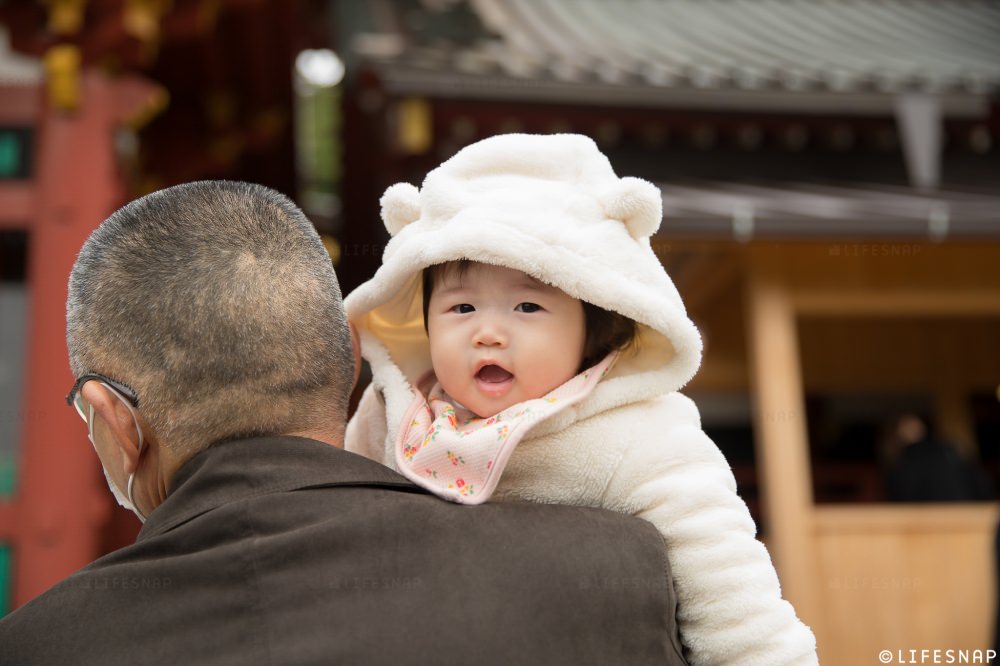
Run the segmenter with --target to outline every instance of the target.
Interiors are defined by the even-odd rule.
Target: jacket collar
[[[415,492],[424,492],[400,475],[380,464],[323,442],[295,436],[273,436],[229,441],[216,444],[201,452],[183,465],[174,478],[166,500],[152,512],[137,537],[137,542],[165,532],[185,522],[225,504],[263,495],[319,486],[380,486]]]

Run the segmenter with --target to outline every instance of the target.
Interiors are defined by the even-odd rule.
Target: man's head
[[[207,181],[177,186],[148,195],[121,208],[103,222],[85,243],[71,273],[67,309],[67,340],[71,367],[75,377],[95,372],[128,386],[138,396],[138,421],[148,441],[155,441],[161,453],[180,464],[215,442],[244,436],[322,432],[338,438],[342,433],[352,381],[354,358],[339,288],[330,259],[309,220],[290,200],[273,190],[246,183]],[[112,433],[118,420],[123,436],[136,430],[120,399],[110,398],[107,423],[94,426],[95,439],[104,425]],[[93,396],[99,410],[107,384],[89,382],[82,387],[84,397]]]

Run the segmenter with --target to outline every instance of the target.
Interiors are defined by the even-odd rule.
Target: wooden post
[[[24,419],[18,503],[21,510],[17,545],[14,605],[20,606],[62,578],[89,562],[97,551],[96,509],[101,498],[97,465],[80,418],[61,399],[73,381],[66,358],[65,314],[68,274],[81,244],[117,201],[114,158],[109,127],[96,100],[99,90],[86,90],[81,108],[72,113],[48,107],[43,111],[36,178],[37,214],[32,226],[28,262],[28,283],[31,295],[25,379],[24,412],[32,417]]]
[[[754,425],[763,512],[768,531],[768,544],[781,581],[784,595],[794,606],[801,619],[812,627],[821,625],[814,555],[812,489],[803,391],[795,317],[790,298],[785,287],[775,280],[763,275],[759,263],[751,261],[747,290],[747,307],[751,390],[754,406]]]
[[[32,222],[28,262],[30,301],[25,379],[22,447],[16,508],[14,606],[20,606],[98,555],[100,527],[110,517],[109,495],[100,473],[100,463],[87,439],[85,424],[63,399],[73,382],[67,359],[65,311],[69,273],[81,246],[93,230],[125,199],[114,144],[114,129],[158,104],[159,89],[139,78],[110,79],[95,70],[81,74],[79,107],[71,111],[56,109],[49,103],[42,113],[36,177],[36,215]]]

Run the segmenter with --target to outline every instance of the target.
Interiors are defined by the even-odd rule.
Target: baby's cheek
[[[457,383],[456,378],[449,367],[445,364],[439,364],[434,367],[434,371],[437,378],[445,390],[447,392],[451,395],[460,388]]]
[[[553,363],[551,357],[539,360],[534,366],[530,379],[526,384],[525,388],[529,394],[525,399],[533,399],[540,398],[564,382],[561,370],[557,364]]]

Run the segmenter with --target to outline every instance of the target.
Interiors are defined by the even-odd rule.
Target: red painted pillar
[[[86,426],[63,399],[73,382],[65,342],[65,309],[68,275],[81,245],[97,225],[124,200],[114,145],[114,131],[124,119],[135,115],[138,100],[155,92],[153,86],[134,80],[114,81],[95,71],[82,74],[79,106],[71,113],[46,106],[42,113],[36,174],[37,214],[30,229],[28,267],[29,310],[23,434],[16,513],[14,606],[19,606],[95,558],[98,553],[101,526],[108,520],[110,504],[98,461],[86,436]]]

